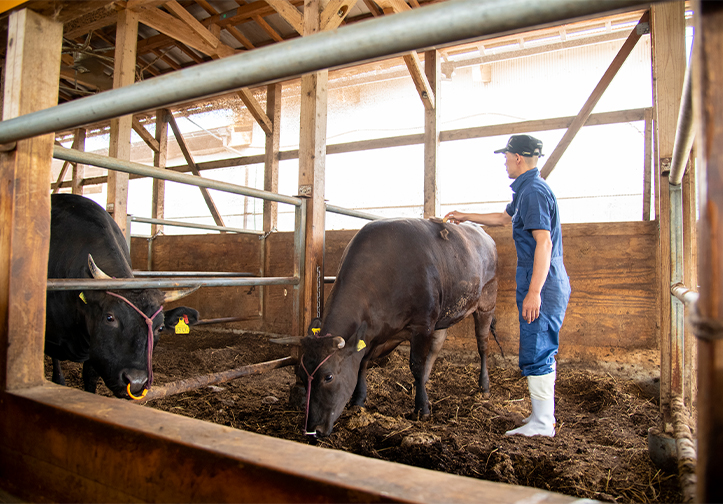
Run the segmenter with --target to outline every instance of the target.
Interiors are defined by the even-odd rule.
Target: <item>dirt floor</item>
[[[614,502],[682,502],[676,473],[659,470],[651,460],[647,448],[647,429],[657,425],[658,411],[654,380],[624,375],[621,367],[590,370],[571,363],[560,363],[556,388],[557,432],[555,438],[504,437],[504,433],[530,412],[526,383],[516,366],[516,357],[492,355],[490,370],[491,398],[485,399],[477,391],[479,359],[476,353],[444,351],[437,360],[427,388],[432,406],[432,420],[420,421],[411,417],[414,401],[413,380],[408,367],[408,347],[401,346],[385,360],[369,368],[367,409],[343,414],[330,437],[320,440],[317,445],[375,458],[481,479],[535,487],[577,497]],[[253,432],[309,444],[310,440],[303,434],[303,412],[288,407],[289,388],[295,381],[291,366],[162,399],[150,401],[145,406]],[[154,385],[288,356],[290,348],[268,342],[269,334],[222,332],[193,328],[190,335],[163,334],[154,354]],[[82,388],[79,364],[64,363],[68,385]],[[99,386],[99,394],[111,395],[104,386]]]

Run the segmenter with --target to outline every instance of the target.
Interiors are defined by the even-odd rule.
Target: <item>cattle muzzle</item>
[[[133,383],[130,378],[127,382],[127,392],[130,398],[137,400],[143,399],[150,388],[153,380],[152,364],[153,344],[153,319],[164,310],[162,305],[151,317],[146,316],[142,311],[126,298],[118,294],[106,290],[107,294],[118,298],[124,301],[143,317],[147,325],[148,330],[147,345],[147,379],[143,385],[142,392],[140,396],[133,395]],[[125,378],[126,374],[124,372],[123,377]]]
[[[145,396],[150,386],[148,383],[149,379],[149,375],[145,370],[128,368],[121,371],[121,381],[126,384],[125,390],[132,399],[139,399]]]
[[[309,373],[305,366],[303,362],[303,356],[301,357],[300,362],[302,368],[305,372],[308,379],[307,384],[305,420],[304,431],[306,435],[310,436],[319,437],[319,436],[316,430],[310,432],[308,428],[308,423],[310,403],[311,386],[313,381],[314,375],[325,362],[330,358],[332,354],[330,354],[320,362],[317,366],[312,373]]]

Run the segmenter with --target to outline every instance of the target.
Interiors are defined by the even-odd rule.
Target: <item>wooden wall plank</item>
[[[4,415],[0,419],[0,486],[25,502],[387,502],[471,504],[478,502],[481,494],[490,502],[528,502],[541,499],[550,504],[572,504],[577,498],[529,487],[502,484],[399,464],[261,435],[181,416],[116,399],[89,394],[75,389],[49,385],[1,395]],[[18,435],[18,425],[22,425],[22,435]]]
[[[0,390],[31,386],[44,382],[43,362],[47,271],[50,225],[50,196],[49,187],[54,139],[53,133],[17,142],[14,152],[0,152]],[[57,105],[57,98],[62,36],[62,24],[47,19],[27,9],[10,13],[8,24],[8,46],[6,59],[3,116],[5,120]]]
[[[565,260],[573,291],[562,330],[560,356],[592,362],[600,360],[630,360],[638,351],[657,352],[656,257],[657,223],[651,221],[637,222],[563,225]],[[163,236],[158,238],[158,261],[153,268],[226,271],[230,267],[235,271],[255,271],[259,266],[256,249],[261,246],[257,236],[223,235],[207,235],[202,239],[195,236]],[[518,342],[518,317],[515,301],[515,251],[510,228],[489,228],[488,232],[496,242],[500,259],[498,272],[500,281],[496,316],[500,343],[506,353],[516,354]],[[266,286],[265,320],[234,324],[234,327],[290,335],[292,324],[292,286]],[[230,316],[227,307],[239,305],[238,311],[241,316],[251,315],[256,306],[251,303],[240,305],[254,296],[241,289],[235,293],[224,292],[226,288],[217,290],[208,289],[194,297],[184,298],[182,303],[189,306],[202,302],[202,316]],[[288,232],[272,233],[267,239],[265,276],[290,276],[293,272],[293,234]],[[357,230],[327,231],[325,241],[324,276],[335,276],[345,248]],[[445,347],[475,351],[472,317],[450,329]],[[145,264],[144,240],[132,246],[134,264]],[[329,294],[332,284],[324,284],[324,298]],[[498,352],[497,344],[492,343],[491,352]]]

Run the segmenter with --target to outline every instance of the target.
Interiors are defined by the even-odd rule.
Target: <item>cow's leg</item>
[[[351,406],[358,406],[363,408],[367,394],[367,385],[366,378],[368,367],[368,360],[363,360],[359,368],[357,383],[350,401]]]
[[[82,374],[84,385],[84,390],[91,393],[96,393],[97,382],[99,378],[99,375],[87,359],[83,364]]]
[[[493,321],[494,317],[498,286],[498,280],[495,278],[484,286],[478,304],[477,308],[473,314],[475,323],[475,333],[479,355],[480,355],[481,365],[478,385],[485,396],[489,396],[489,379],[487,361],[488,353],[490,328]]]
[[[485,312],[485,311],[478,310],[473,313],[475,325],[475,334],[477,342],[478,351],[480,356],[481,366],[478,384],[485,396],[488,396],[490,391],[489,384],[489,379],[487,361],[490,329],[494,316],[494,310]]]
[[[66,385],[64,376],[59,359],[52,358],[52,382],[61,385]]]
[[[434,331],[431,335],[427,334],[414,333],[411,340],[410,351],[410,368],[415,381],[416,392],[415,399],[415,413],[420,413],[422,418],[428,418],[431,413],[426,389],[426,385],[434,363],[446,337],[446,329]]]

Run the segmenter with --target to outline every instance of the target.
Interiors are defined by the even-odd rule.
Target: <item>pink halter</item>
[[[144,318],[148,328],[147,359],[148,380],[144,386],[144,391],[150,389],[153,379],[152,364],[153,342],[153,320],[163,309],[163,305],[150,317],[147,316],[128,299],[118,294],[106,290],[106,293],[122,300],[128,304]],[[135,399],[139,399],[143,397],[136,397],[130,394],[130,382],[128,389],[130,396]]]
[[[300,360],[301,366],[307,375],[308,379],[307,388],[306,400],[305,423],[304,430],[306,435],[315,435],[317,432],[309,432],[308,429],[309,404],[310,400],[311,385],[313,378],[313,376],[324,363],[330,358],[332,354],[329,354],[326,358],[322,360],[312,373],[309,373],[305,366],[303,362],[303,355]]]

